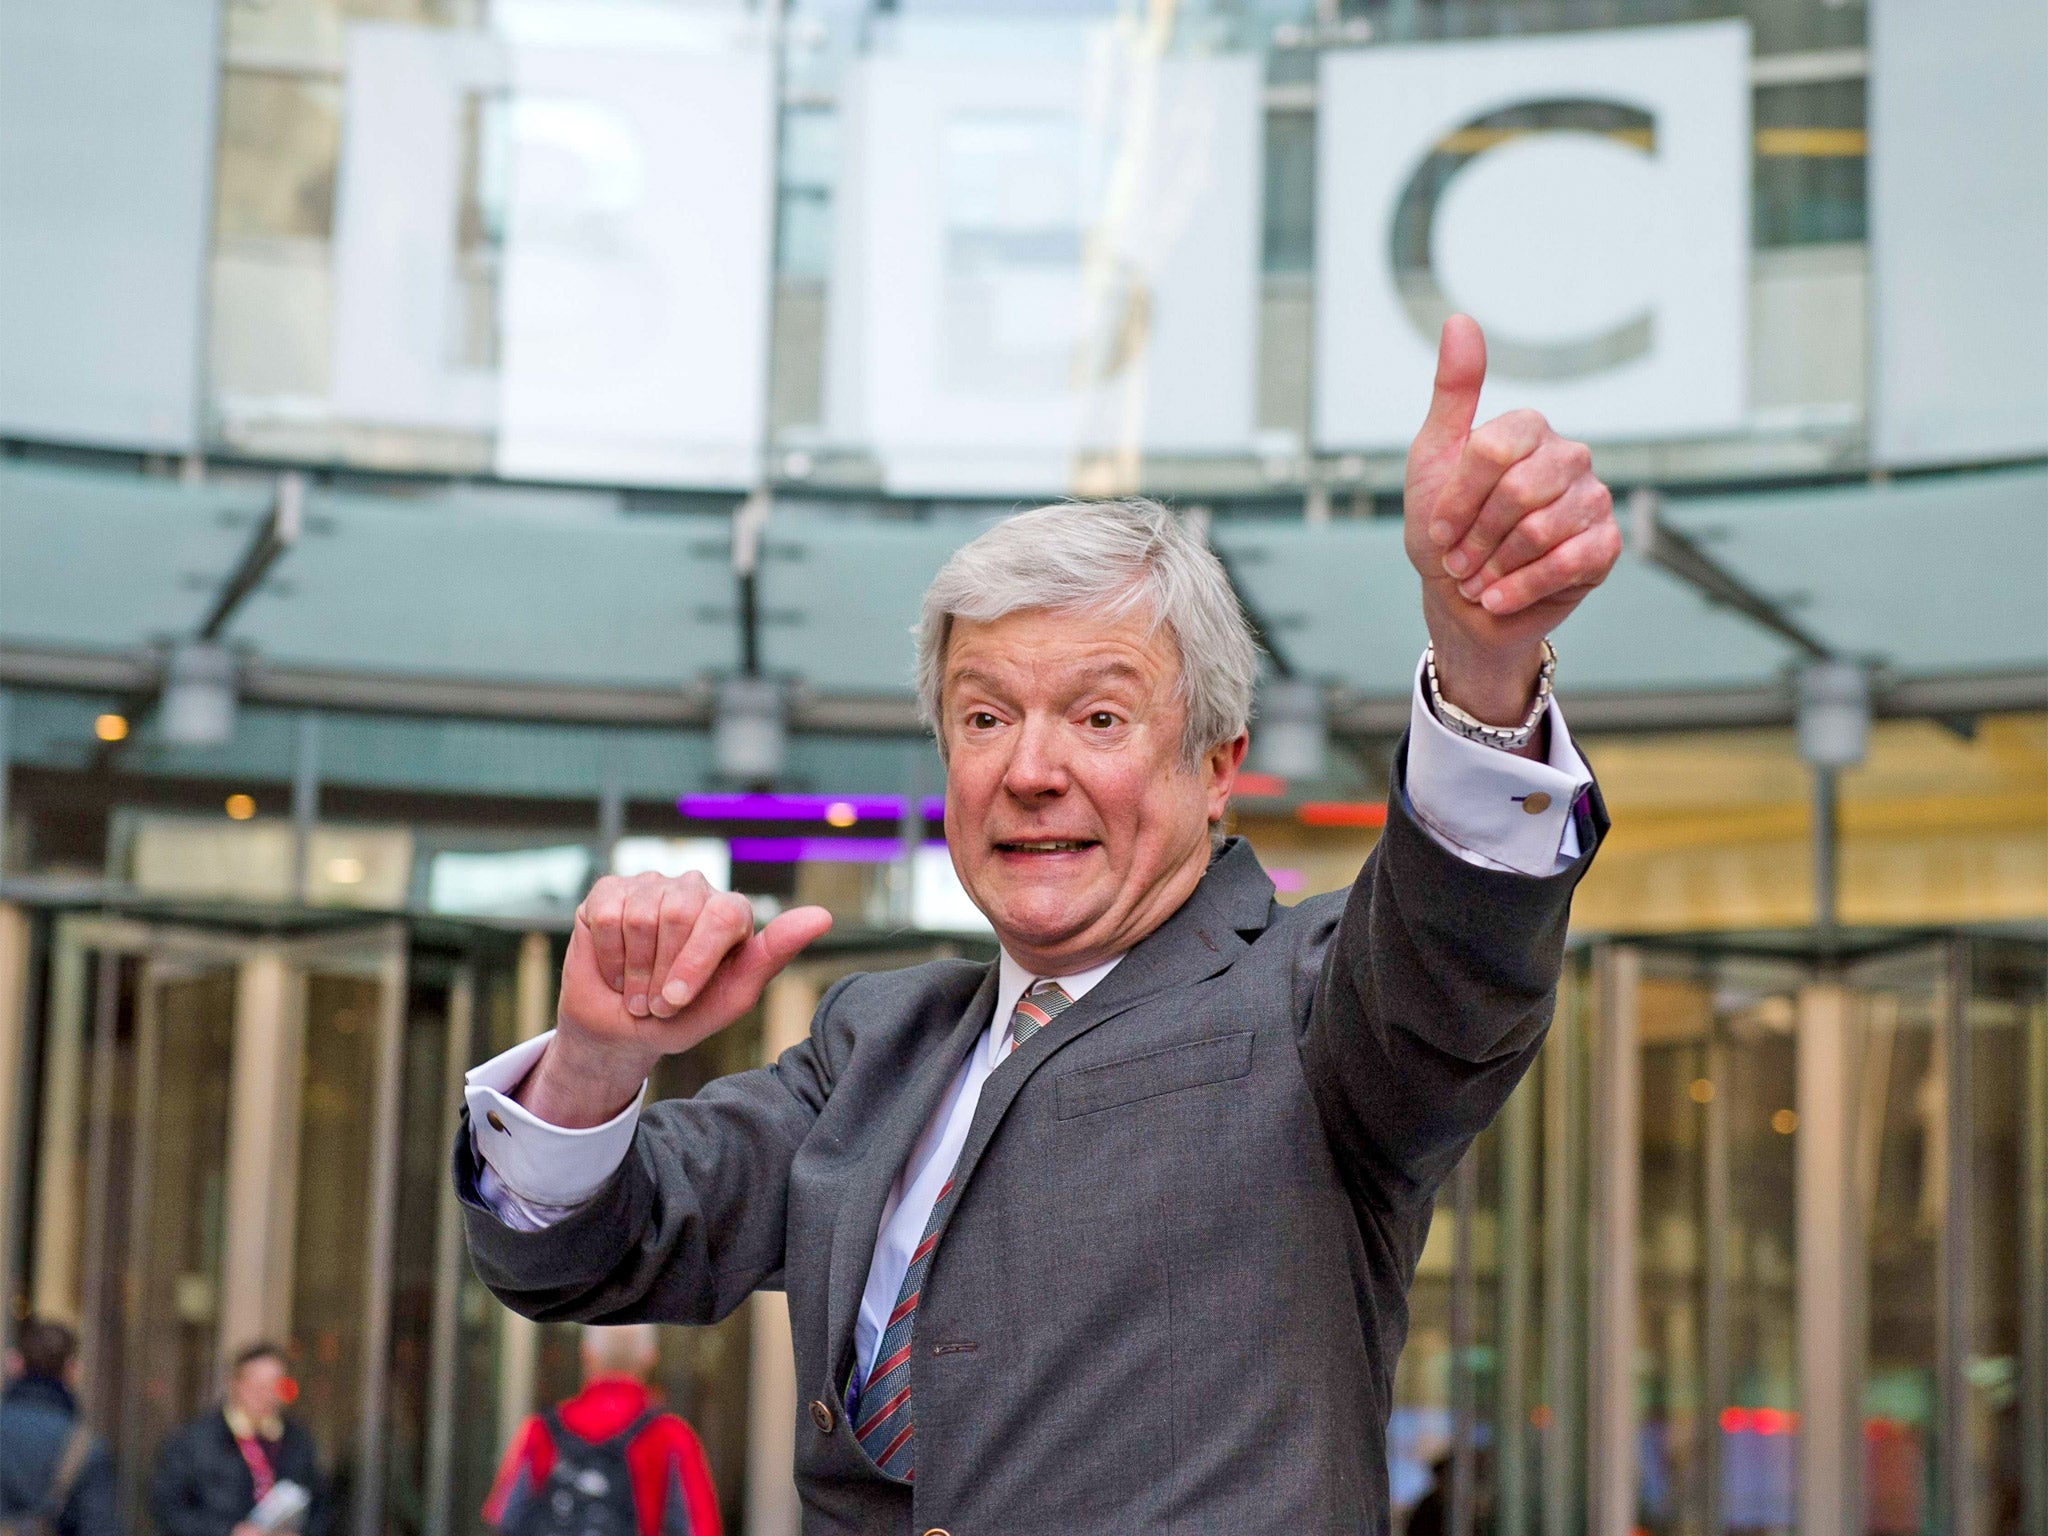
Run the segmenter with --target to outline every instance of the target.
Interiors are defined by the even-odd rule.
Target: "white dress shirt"
[[[1411,698],[1411,725],[1405,782],[1394,787],[1426,830],[1444,847],[1469,863],[1504,872],[1547,877],[1567,867],[1581,852],[1573,807],[1592,782],[1553,699],[1547,761],[1538,762],[1471,741],[1443,727],[1429,707],[1419,664]],[[510,1096],[544,1052],[552,1031],[506,1051],[465,1075],[472,1139],[482,1164],[478,1193],[508,1227],[533,1232],[561,1218],[596,1193],[623,1161],[637,1124],[639,1097],[604,1125],[583,1129],[560,1128],[539,1119]],[[856,1357],[865,1378],[910,1260],[940,1190],[957,1162],[986,1079],[1011,1048],[1010,1014],[1034,977],[1002,951],[997,1004],[990,1027],[960,1069],[896,1180],[884,1210],[856,1326]],[[1077,1001],[1114,969],[1121,955],[1088,971],[1056,980]]]

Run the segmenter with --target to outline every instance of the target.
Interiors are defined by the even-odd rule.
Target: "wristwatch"
[[[1525,719],[1518,727],[1497,726],[1484,722],[1445,700],[1441,694],[1435,663],[1433,644],[1426,650],[1424,658],[1430,704],[1440,722],[1453,732],[1483,745],[1505,751],[1517,752],[1528,746],[1549,705],[1557,662],[1556,650],[1546,638],[1543,643],[1543,658],[1537,681],[1535,698]]]

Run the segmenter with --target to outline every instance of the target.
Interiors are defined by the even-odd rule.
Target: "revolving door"
[[[2036,934],[1873,935],[1829,954],[1795,936],[1600,941],[1574,951],[1553,1034],[1530,1076],[1445,1189],[1413,1295],[1414,1327],[1396,1391],[1396,1488],[1423,1489],[1432,1460],[1451,1487],[1451,1530],[1533,1536],[1798,1532],[1802,1536],[2040,1536],[2048,1527],[2048,945]]]

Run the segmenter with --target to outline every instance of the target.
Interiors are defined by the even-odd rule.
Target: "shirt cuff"
[[[478,1191],[499,1217],[524,1230],[533,1229],[509,1220],[508,1212],[518,1212],[544,1225],[586,1201],[600,1189],[623,1162],[632,1140],[644,1091],[609,1121],[595,1127],[576,1129],[555,1126],[534,1115],[510,1096],[538,1062],[554,1032],[550,1031],[498,1055],[464,1075],[473,1149],[485,1167]]]
[[[1411,702],[1411,725],[1405,790],[1409,807],[1427,831],[1451,852],[1480,867],[1540,877],[1556,874],[1580,856],[1581,848],[1573,811],[1593,780],[1572,741],[1555,697],[1550,702],[1548,761],[1539,762],[1462,737],[1441,723],[1426,699],[1423,668],[1418,664]]]

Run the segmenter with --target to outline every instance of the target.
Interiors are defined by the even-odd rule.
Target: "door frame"
[[[148,1169],[139,1165],[125,1219],[103,1209],[113,1134],[111,1118],[118,969],[123,958],[139,959],[145,979],[137,994],[137,1089],[146,1090],[154,1058],[153,981],[166,967],[227,964],[236,972],[226,1179],[215,1350],[219,1362],[242,1341],[288,1333],[292,1291],[307,978],[316,973],[372,976],[381,983],[375,1030],[371,1148],[365,1189],[363,1342],[355,1448],[358,1468],[352,1524],[358,1536],[375,1536],[381,1526],[393,1252],[397,1196],[400,1077],[409,950],[406,926],[392,919],[303,934],[241,931],[117,914],[70,912],[57,915],[52,928],[52,978],[44,1053],[34,1293],[36,1311],[96,1320],[102,1287],[113,1280],[94,1257],[107,1219],[127,1221],[132,1270],[148,1262],[135,1237],[148,1197]],[[106,1420],[94,1358],[101,1350],[95,1324],[84,1330],[87,1401]],[[135,1498],[136,1456],[123,1459],[123,1496]],[[89,968],[98,972],[91,1008],[84,980]],[[81,1187],[78,1148],[83,1141],[86,1167]],[[146,1143],[132,1154],[147,1162]]]

